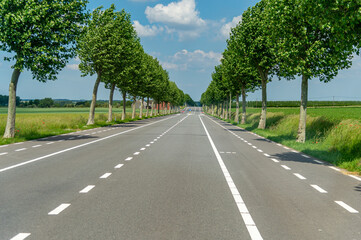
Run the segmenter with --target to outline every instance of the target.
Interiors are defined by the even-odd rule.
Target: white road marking
[[[147,148],[142,148],[139,150],[143,151]]]
[[[5,155],[9,154],[7,153],[9,152],[2,152],[4,153],[0,153],[0,156]]]
[[[342,201],[335,201],[337,204],[344,208],[351,213],[359,213],[358,211],[348,205]]]
[[[47,214],[50,215],[57,215],[63,211],[64,210],[72,204],[64,203],[60,205],[56,208]]]
[[[120,168],[125,164],[119,164],[114,167],[114,168],[119,169]]]
[[[348,175],[351,177],[359,181],[361,181],[361,178],[353,175]]]
[[[226,152],[221,152],[219,153],[224,154]]]
[[[10,145],[4,145],[0,146],[0,148],[3,148],[8,146]]]
[[[125,159],[125,161],[129,161],[133,159],[133,157],[129,157]]]
[[[149,144],[145,145],[148,147],[151,145]]]
[[[99,178],[104,179],[105,179],[109,177],[112,173],[106,173],[104,174]]]
[[[244,140],[245,143],[248,143],[248,141]]]
[[[19,142],[17,143],[13,144],[15,145],[19,145],[25,143],[23,142]]]
[[[236,154],[236,152],[232,152],[232,154]]]
[[[59,142],[63,142],[65,140],[64,139],[56,141],[59,143]]]
[[[321,193],[326,193],[328,192],[317,185],[311,185],[311,187],[312,187]]]
[[[48,142],[50,143],[45,143],[48,145],[55,143],[53,142]]]
[[[246,143],[251,146],[253,145],[250,143]]]
[[[264,156],[269,157],[270,157],[270,155],[266,153],[264,153]]]
[[[140,153],[141,152],[136,152],[132,155],[139,155]]]
[[[95,187],[95,185],[88,185],[88,186],[81,190],[79,193],[87,193]]]
[[[335,167],[331,166],[328,167],[336,171],[339,171],[340,173],[341,170]]]
[[[227,152],[225,153],[230,154],[232,152]]]
[[[295,150],[291,150],[291,152],[298,153],[299,153],[299,152]]]
[[[302,176],[302,175],[298,173],[294,173],[295,176],[302,180],[305,180],[306,178]]]
[[[291,170],[288,166],[284,165],[281,165],[281,167],[282,167],[286,170]]]
[[[284,146],[283,148],[287,150],[289,150],[289,148]]]
[[[312,160],[315,162],[321,164],[322,164],[324,163],[318,160]]]
[[[79,145],[69,148],[53,153],[40,157],[30,160],[17,164],[4,168],[0,169],[0,173],[6,171],[35,162],[47,158],[66,152],[76,149],[95,143],[109,139],[132,131],[136,130],[167,120],[173,119],[175,117],[168,117],[170,118],[165,118],[158,121],[141,126],[131,129],[121,132],[102,138],[89,142]]]
[[[41,146],[43,145],[35,145],[31,147],[36,148]]]
[[[17,152],[26,150],[28,148],[23,148],[15,150]]]
[[[309,156],[302,154],[302,156],[306,158],[311,158]]]
[[[29,233],[20,233],[18,234],[9,240],[23,240],[32,234]]]
[[[277,144],[279,146],[283,146],[281,144]]]
[[[153,144],[155,142],[150,142],[150,144]]]
[[[263,239],[247,208],[245,203],[243,201],[241,196],[230,175],[212,139],[206,127],[203,122],[201,117],[199,115],[199,118],[203,126],[213,150],[216,157],[224,175],[226,179],[230,190],[232,194],[245,224],[252,240],[261,240]]]
[[[259,149],[256,150],[259,152],[263,152],[263,150]]]
[[[255,146],[251,146],[256,149],[258,147]]]

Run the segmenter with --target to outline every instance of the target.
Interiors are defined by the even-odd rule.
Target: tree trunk
[[[236,98],[236,112],[234,120],[238,125],[239,121],[239,94],[237,91]]]
[[[150,115],[152,118],[153,114],[154,104],[154,99],[153,99],[151,107],[151,111]]]
[[[147,97],[147,102],[146,113],[146,117],[148,117],[149,111],[149,97]]]
[[[123,104],[122,119],[120,120],[125,120],[126,114],[126,92],[124,91],[122,92],[123,98]]]
[[[245,86],[242,86],[242,115],[241,124],[245,124],[246,122],[246,97]]]
[[[308,91],[308,77],[304,75],[303,74],[302,79],[301,96],[300,115],[298,131],[297,142],[299,142],[304,143],[306,139],[306,127],[307,111]]]
[[[132,119],[136,118],[135,117],[136,107],[136,98],[134,95],[133,99],[132,114]]]
[[[212,110],[212,115],[214,115],[214,104],[212,104],[212,109],[211,112]]]
[[[97,93],[101,78],[101,74],[99,73],[97,73],[97,77],[96,81],[94,85],[92,97],[92,101],[91,103],[89,116],[88,120],[87,125],[92,125],[94,124],[95,110],[96,105]]]
[[[13,138],[15,135],[15,129],[16,109],[16,91],[19,78],[21,71],[18,69],[14,69],[13,72],[10,84],[9,85],[9,92],[8,107],[8,111],[7,122],[3,138]]]
[[[228,118],[228,102],[226,99],[225,104],[225,120],[229,119]]]
[[[232,113],[231,109],[232,105],[232,96],[230,92],[229,106],[229,117],[227,117],[231,120]]]
[[[115,83],[112,83],[110,91],[109,99],[108,114],[108,118],[107,122],[112,122],[112,114],[113,102],[113,98],[115,87]]]
[[[143,115],[143,109],[144,97],[141,98],[141,102],[140,111],[139,118],[142,119]]]
[[[267,73],[262,72],[264,71],[259,71],[261,76],[262,84],[262,109],[260,121],[258,127],[260,129],[265,129],[266,127],[266,122],[267,104]]]

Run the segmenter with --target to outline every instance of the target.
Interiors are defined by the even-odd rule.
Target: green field
[[[304,144],[296,142],[299,116],[299,108],[267,108],[267,128],[264,130],[257,129],[261,111],[259,108],[247,108],[247,123],[239,126],[272,140],[325,161],[326,161],[353,172],[361,173],[361,107],[320,107],[316,108],[307,108],[307,133],[306,131],[307,140]],[[232,109],[232,119],[234,119],[235,109]]]

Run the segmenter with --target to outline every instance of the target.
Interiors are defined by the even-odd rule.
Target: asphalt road
[[[123,239],[145,240],[176,239],[188,240],[197,239],[313,239],[361,239],[361,178],[347,175],[327,164],[214,118],[203,115],[198,107],[181,114],[96,129],[0,147],[0,240],[34,239],[38,240]]]

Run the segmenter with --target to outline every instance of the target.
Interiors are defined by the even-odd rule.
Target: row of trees
[[[262,110],[258,128],[262,129],[266,127],[267,92],[267,84],[273,76],[290,80],[298,76],[302,77],[300,115],[297,142],[306,142],[306,115],[308,96],[308,81],[313,78],[317,78],[321,81],[327,82],[334,78],[341,69],[350,68],[353,54],[359,54],[361,29],[360,1],[346,0],[262,0],[243,13],[241,22],[233,29],[227,42],[227,48],[224,52],[221,65],[216,67],[212,77],[212,81],[207,90],[202,96],[202,104],[210,106],[231,101],[233,96],[238,97],[241,93],[243,102],[242,117],[242,123],[245,122],[246,111],[245,106],[246,94],[260,88],[262,92]],[[235,119],[238,123],[238,106]]]
[[[4,138],[11,138],[15,136],[16,91],[20,74],[25,70],[31,71],[34,79],[43,82],[50,80],[56,80],[58,72],[65,67],[69,60],[78,55],[81,61],[79,67],[84,76],[97,74],[97,78],[94,88],[88,123],[93,125],[96,99],[99,83],[103,81],[110,90],[109,105],[109,121],[112,120],[113,93],[117,87],[121,91],[124,100],[123,119],[125,115],[125,102],[127,95],[131,96],[134,100],[138,98],[153,98],[157,103],[166,102],[173,106],[178,106],[184,103],[184,93],[178,88],[174,82],[169,81],[169,76],[156,59],[145,53],[131,23],[130,15],[124,11],[116,11],[114,4],[108,9],[97,8],[90,14],[86,12],[87,0],[22,0],[16,1],[0,0],[0,50],[10,53],[13,57],[5,57],[5,60],[14,62],[12,75],[9,88],[8,115]]]

